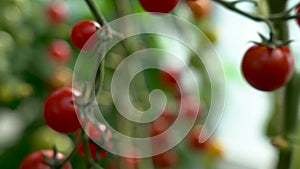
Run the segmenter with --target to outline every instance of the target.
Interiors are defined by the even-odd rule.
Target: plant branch
[[[96,19],[96,20],[101,26],[105,26],[103,25],[107,24],[107,22],[105,18],[104,18],[102,14],[98,9],[96,5],[93,0],[85,0],[89,8]]]
[[[81,136],[76,142],[74,147],[73,148],[73,149],[69,155],[56,167],[59,168],[59,169],[66,165],[66,163],[70,161],[71,159],[76,153],[79,145],[82,140]]]
[[[269,27],[270,31],[270,40],[272,40],[273,39],[274,31],[273,27],[269,20],[266,18],[259,16],[248,13],[236,7],[237,3],[242,2],[240,1],[235,1],[229,2],[221,0],[212,0],[215,2],[230,10],[235,12],[252,20],[259,22],[263,22]],[[244,2],[252,2],[248,0],[246,1],[241,1]]]

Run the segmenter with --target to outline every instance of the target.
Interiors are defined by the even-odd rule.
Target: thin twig
[[[107,22],[105,18],[104,18],[102,14],[98,9],[96,5],[93,0],[85,0],[91,11],[96,19],[96,20],[101,26],[105,26],[103,25],[107,24]]]

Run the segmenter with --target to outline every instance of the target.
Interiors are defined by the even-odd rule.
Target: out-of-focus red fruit
[[[65,64],[69,62],[72,56],[72,50],[69,44],[69,43],[64,40],[55,40],[51,42],[49,49],[49,54],[52,60],[57,63],[60,64]]]
[[[178,103],[180,107],[180,103],[182,106],[182,109],[184,113],[185,117],[187,120],[191,120],[196,119],[198,121],[202,119],[204,115],[204,109],[202,105],[196,99],[192,97],[183,96],[182,98],[178,100],[179,103]]]
[[[164,84],[168,87],[172,88],[173,89],[178,89],[179,84],[180,80],[180,72],[177,70],[169,68],[166,72],[164,71],[160,71],[160,78],[163,84]]]
[[[90,154],[93,159],[94,160],[98,160],[100,161],[104,159],[108,156],[108,152],[99,147],[98,145],[90,141],[89,144],[89,148]],[[80,143],[78,147],[78,151],[80,155],[84,157],[85,156],[84,145],[83,143]]]
[[[187,0],[188,4],[192,11],[195,17],[195,18],[200,19],[204,18],[210,15],[212,7],[211,1],[209,0]]]
[[[46,13],[49,23],[54,24],[58,24],[63,23],[67,20],[69,13],[69,9],[66,3],[62,0],[53,0],[47,5],[46,9]]]
[[[192,129],[188,135],[188,141],[189,145],[192,149],[199,150],[203,150],[207,149],[207,148],[209,145],[210,139],[209,139],[206,141],[202,143],[200,143],[199,137],[200,139],[200,134],[204,134],[204,136],[207,135],[206,131],[201,126],[197,126]]]
[[[177,165],[178,161],[178,155],[174,150],[170,150],[166,152],[155,156],[153,158],[154,165],[159,168],[173,168]]]

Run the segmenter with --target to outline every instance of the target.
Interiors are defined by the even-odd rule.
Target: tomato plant
[[[79,49],[79,50],[83,50],[86,51],[92,48],[95,43],[96,43],[98,39],[96,36],[92,36],[97,32],[96,31],[103,29],[102,28],[97,22],[89,20],[85,20],[76,24],[73,28],[71,34],[71,39],[75,47]],[[87,46],[83,46],[88,42],[88,40],[92,37],[91,41],[90,42]]]
[[[139,1],[141,5],[147,12],[160,13],[169,13],[176,7],[179,2],[179,0],[147,0],[139,0]]]
[[[77,106],[74,104],[74,100],[73,95],[77,97],[80,95],[79,92],[74,89],[68,87],[64,87],[64,88],[59,89],[50,94],[46,100],[45,102],[44,109],[44,118],[47,125],[54,130],[58,132],[65,133],[72,133],[76,131],[81,128],[81,125],[77,116],[76,110],[75,110]]]
[[[273,48],[267,46],[261,45],[254,45],[246,52],[242,62],[242,71],[245,78],[251,85],[257,89],[265,91],[272,91],[277,89],[285,85],[290,79],[293,73],[294,69],[294,59],[292,55],[288,46],[277,47]]]
[[[33,153],[28,155],[22,162],[20,166],[20,169],[51,169],[51,167],[49,166],[44,158],[44,156],[50,159],[54,159],[54,154],[53,150],[42,150],[34,152]],[[64,155],[60,153],[57,153],[55,158],[59,161],[61,161],[65,159]],[[70,162],[69,162],[65,165],[64,165],[62,169],[72,169],[72,166]]]

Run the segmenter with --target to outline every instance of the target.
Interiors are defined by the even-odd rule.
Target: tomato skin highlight
[[[34,152],[33,153],[28,155],[22,162],[20,168],[21,169],[51,169],[51,168],[46,162],[43,156],[43,154],[48,157],[48,158],[53,159],[53,154],[54,156],[53,150],[42,150]],[[63,154],[59,153],[58,152],[56,158],[59,160],[64,160],[65,158],[65,156]],[[69,162],[61,169],[72,169],[71,163]]]
[[[99,30],[100,32],[102,28],[97,22],[89,20],[85,20],[76,24],[73,28],[71,34],[71,38],[72,42],[77,49],[81,50],[86,51],[90,50],[93,46],[98,40],[98,39],[94,34]],[[92,39],[88,45],[86,46],[84,46],[86,43],[91,37]]]
[[[65,87],[53,92],[47,99],[44,106],[44,118],[47,125],[54,130],[61,133],[68,134],[72,133],[76,131],[81,128],[81,125],[78,118],[77,119],[77,114],[75,109],[77,108],[74,102],[73,94],[77,96],[79,96],[79,92],[69,87]]]
[[[179,0],[139,0],[140,3],[144,10],[148,12],[159,13],[169,13],[176,7],[179,2]]]
[[[294,59],[288,47],[289,46],[277,47],[273,49],[269,47],[262,45],[255,45],[250,48],[246,52],[243,59],[241,68],[245,79],[247,80],[250,85],[259,90],[266,91],[273,91],[285,85],[291,78],[294,71]]]

